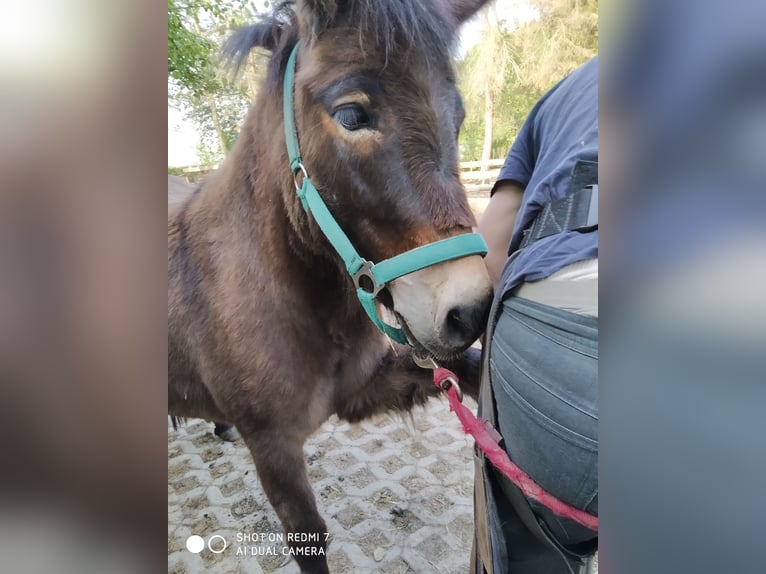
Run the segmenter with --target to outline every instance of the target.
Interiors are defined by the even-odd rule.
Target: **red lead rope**
[[[473,437],[477,445],[493,464],[498,469],[521,490],[526,497],[535,500],[549,509],[558,516],[569,518],[593,530],[598,531],[598,517],[585,512],[563,502],[547,492],[510,460],[506,452],[499,446],[498,441],[478,418],[466,407],[461,403],[454,385],[450,385],[446,392],[449,402],[451,411],[455,412],[462,424],[465,433]],[[434,373],[434,384],[441,389],[444,382],[448,379],[458,380],[455,374],[445,368],[435,368]],[[491,431],[497,432],[490,426]]]

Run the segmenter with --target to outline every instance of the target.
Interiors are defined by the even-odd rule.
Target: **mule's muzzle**
[[[441,263],[399,278],[389,286],[396,314],[409,342],[420,355],[430,355],[438,359],[453,359],[474,343],[485,330],[493,295],[492,285],[482,258],[475,255]]]
[[[493,295],[489,291],[480,301],[469,304],[463,304],[454,307],[447,312],[439,333],[439,339],[445,346],[461,351],[473,344],[485,330]]]
[[[429,357],[444,360],[453,359],[473,344],[484,332],[489,315],[493,294],[491,290],[474,303],[455,306],[446,313],[443,323],[437,330],[436,337],[430,338],[418,338],[414,333],[406,321],[400,314],[396,313],[397,318],[407,336],[409,344],[413,347],[413,353],[423,357]]]

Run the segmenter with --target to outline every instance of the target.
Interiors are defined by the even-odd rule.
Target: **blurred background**
[[[0,454],[0,571],[8,572],[146,572],[164,570],[164,553],[152,543],[165,538],[166,420],[166,267],[165,246],[167,141],[165,136],[167,23],[165,7],[146,2],[116,2],[43,0],[29,3],[2,2],[0,30]]]
[[[146,572],[166,569],[166,265],[165,261],[166,177],[170,169],[222,160],[259,71],[256,57],[239,83],[228,88],[201,63],[187,80],[173,51],[194,45],[190,57],[206,64],[225,29],[240,13],[232,3],[168,3],[41,0],[3,3],[0,27],[0,522],[0,570],[11,572]],[[762,545],[766,474],[766,228],[763,221],[766,178],[766,6],[756,1],[635,1],[600,4],[598,26],[601,79],[601,421],[601,573],[764,572]],[[593,2],[529,0],[527,9],[491,11],[478,17],[473,40],[464,36],[455,56],[470,115],[460,142],[464,161],[503,157],[531,101],[596,47],[578,42],[579,30],[593,26]],[[469,79],[465,62],[480,61],[489,52],[504,79],[495,93],[492,83]],[[188,155],[169,156],[169,138],[186,130],[196,135]]]

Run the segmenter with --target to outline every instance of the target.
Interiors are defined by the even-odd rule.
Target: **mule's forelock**
[[[296,0],[295,4],[302,38],[309,43],[319,38],[329,29],[339,27],[351,28],[358,36],[361,50],[366,50],[368,44],[381,50],[386,59],[397,51],[414,49],[424,53],[427,58],[432,53],[447,54],[452,44],[457,27],[447,1],[438,0]]]
[[[339,6],[339,2],[332,0],[297,0],[296,5],[296,12],[305,37],[310,40],[314,39],[331,26],[338,13]]]
[[[310,37],[315,38],[331,25],[339,15],[346,13],[369,14],[379,29],[391,29],[391,24],[397,24],[400,29],[415,33],[420,31],[412,24],[425,23],[430,19],[424,16],[440,12],[451,17],[452,33],[459,26],[478,12],[490,0],[435,0],[431,3],[420,0],[296,0],[298,14],[302,25]]]
[[[225,43],[221,52],[221,60],[236,74],[244,63],[253,48],[260,47],[273,53],[284,52],[286,48],[291,48],[297,38],[297,26],[301,27],[301,36],[310,43],[342,19],[359,28],[361,44],[367,39],[383,44],[386,57],[394,50],[395,44],[401,42],[411,47],[417,46],[421,49],[445,52],[449,50],[457,27],[477,13],[490,0],[434,0],[430,2],[407,0],[287,0],[276,5],[271,14],[254,24],[239,28]]]
[[[221,60],[236,75],[244,64],[251,50],[258,47],[266,49],[277,57],[278,64],[270,69],[270,84],[274,85],[292,47],[300,35],[306,43],[311,43],[329,29],[340,24],[357,28],[362,50],[367,42],[373,42],[382,49],[386,60],[398,49],[415,49],[427,57],[447,54],[452,46],[457,28],[490,1],[488,0],[287,0],[276,5],[271,13],[254,24],[239,28],[225,43],[221,51]]]

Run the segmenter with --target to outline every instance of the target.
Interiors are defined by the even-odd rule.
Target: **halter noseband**
[[[378,293],[390,282],[402,276],[442,262],[474,254],[485,255],[487,251],[486,243],[480,234],[472,233],[458,235],[421,246],[375,264],[362,258],[355,249],[332,215],[310,179],[300,156],[294,113],[294,78],[299,41],[295,46],[289,58],[284,78],[284,125],[287,150],[297,194],[305,211],[313,216],[321,230],[342,260],[357,289],[357,294],[362,306],[373,323],[386,335],[401,344],[407,344],[407,338],[402,329],[387,324],[379,317],[375,300]],[[297,180],[302,174],[300,185]]]

